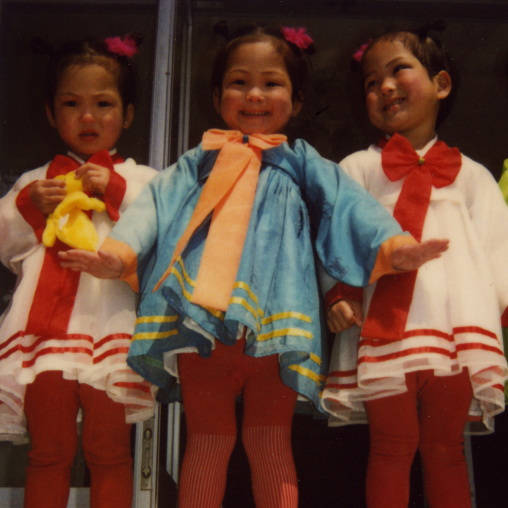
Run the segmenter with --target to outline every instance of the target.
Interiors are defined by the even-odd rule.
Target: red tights
[[[244,354],[245,341],[241,340],[232,346],[225,346],[218,341],[210,358],[205,359],[194,353],[179,354],[178,362],[188,433],[188,438],[182,467],[179,494],[179,508],[217,508],[221,506],[226,484],[227,469],[231,453],[235,444],[237,431],[235,409],[236,397],[242,392],[244,410],[242,434],[242,442],[246,451],[251,469],[253,492],[257,508],[296,508],[298,501],[297,481],[291,446],[291,425],[297,394],[280,380],[277,354],[262,358],[253,358]]]
[[[431,508],[470,508],[470,490],[463,443],[463,433],[472,397],[472,390],[467,371],[455,376],[436,377],[431,370],[406,374],[407,393],[365,402],[370,428],[371,444],[367,476],[367,504],[369,508],[407,508],[409,501],[409,480],[411,467],[417,448],[423,463],[426,497]]]
[[[83,449],[91,477],[90,504],[91,508],[130,508],[132,501],[132,462],[130,442],[130,424],[126,424],[124,406],[111,400],[104,392],[74,381],[64,380],[61,372],[53,371],[40,373],[32,384],[27,385],[24,406],[32,442],[26,474],[25,498],[24,503],[25,508],[66,508],[70,489],[70,473],[78,443],[76,419],[80,405],[84,409]]]

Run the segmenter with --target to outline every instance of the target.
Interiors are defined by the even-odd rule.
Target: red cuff
[[[503,328],[507,328],[508,326],[508,306],[503,313],[501,317],[501,324]]]
[[[106,210],[111,220],[115,222],[120,218],[119,209],[123,201],[126,190],[126,180],[113,170],[110,170],[110,178],[103,198],[106,206]]]
[[[363,288],[359,288],[346,285],[341,282],[337,282],[327,293],[325,297],[325,309],[329,310],[331,306],[340,300],[352,300],[356,301],[361,304],[363,303]]]
[[[16,205],[20,213],[28,224],[32,227],[39,242],[41,242],[43,233],[46,226],[46,217],[36,207],[30,199],[29,192],[30,186],[35,182],[32,182],[21,190],[16,197]]]

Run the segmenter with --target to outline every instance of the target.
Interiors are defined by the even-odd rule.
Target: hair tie
[[[313,43],[313,39],[308,35],[304,27],[295,28],[291,27],[287,27],[281,26],[281,32],[284,38],[289,42],[293,44],[303,51],[308,50]]]
[[[119,36],[105,38],[104,41],[109,52],[113,53],[117,55],[124,56],[131,58],[136,54],[138,50],[138,46],[140,42],[139,38],[131,34],[126,34],[123,38]]]
[[[368,42],[363,44],[353,53],[352,57],[356,62],[360,63],[366,50],[372,41],[370,38]]]
[[[446,28],[447,24],[445,20],[441,18],[437,18],[430,21],[424,26],[416,32],[421,39],[425,39],[425,38],[429,37],[429,32],[443,32]]]
[[[223,20],[219,20],[213,27],[214,32],[219,35],[223,37],[225,41],[228,41],[230,36],[229,29],[227,22],[227,21]]]
[[[40,37],[33,37],[31,40],[30,45],[32,52],[35,54],[47,55],[52,56],[55,52],[54,48],[50,44],[46,42]]]

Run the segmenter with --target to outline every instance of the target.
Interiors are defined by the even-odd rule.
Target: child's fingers
[[[60,263],[62,267],[77,271],[84,271],[98,278],[105,279],[112,279],[119,278],[123,271],[123,263],[119,257],[114,254],[102,251],[94,252],[72,249],[72,250],[61,252],[58,254],[62,262]]]
[[[58,180],[41,180],[33,183],[29,189],[29,195],[30,199],[35,206],[43,215],[47,215],[52,212],[53,212],[56,207],[65,197],[66,193],[65,186],[65,182]]]
[[[110,173],[109,169],[92,163],[86,163],[76,170],[76,178],[82,178],[83,186],[84,190],[96,193],[104,194],[110,178]]]
[[[341,332],[353,325],[361,326],[363,321],[363,315],[361,307],[358,302],[346,300],[341,300],[330,308],[327,314],[327,325],[330,330],[335,333]]]
[[[424,255],[430,259],[441,256],[440,255],[448,249],[449,245],[449,239],[432,239],[421,243],[423,251],[422,249],[423,256]]]
[[[103,167],[96,164],[90,163],[87,162],[75,170],[75,178],[77,179],[81,178],[85,174],[89,172],[94,170],[98,170],[102,169],[108,171],[107,168],[103,168]]]
[[[417,269],[430,260],[438,258],[448,249],[449,243],[449,239],[432,239],[420,243],[402,246],[394,250],[392,254],[392,263],[394,268],[398,270],[411,271]]]
[[[65,268],[68,268],[79,271],[85,271],[98,262],[100,259],[97,253],[88,251],[74,249],[72,250],[59,252],[58,255],[62,261],[61,266]]]

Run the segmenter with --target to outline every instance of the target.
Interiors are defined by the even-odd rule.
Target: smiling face
[[[372,124],[385,133],[392,134],[396,132],[408,138],[416,149],[421,148],[435,136],[435,128],[439,107],[439,101],[447,97],[451,89],[450,76],[444,70],[431,78],[423,65],[399,40],[380,40],[373,45],[364,56],[363,69],[367,111]]]
[[[273,134],[281,132],[290,119],[298,114],[302,104],[300,100],[292,101],[292,84],[284,63],[283,57],[274,48],[270,42],[255,42],[242,44],[231,55],[223,78],[221,90],[214,89],[214,105],[229,129],[238,130],[245,134]]]
[[[114,148],[123,130],[131,125],[133,117],[133,105],[129,104],[125,110],[119,93],[116,77],[102,66],[95,64],[89,65],[74,65],[65,69],[60,77],[54,99],[54,106],[53,111],[47,104],[46,111],[50,124],[57,129],[60,136],[70,150],[85,159],[103,149],[109,150]]]

